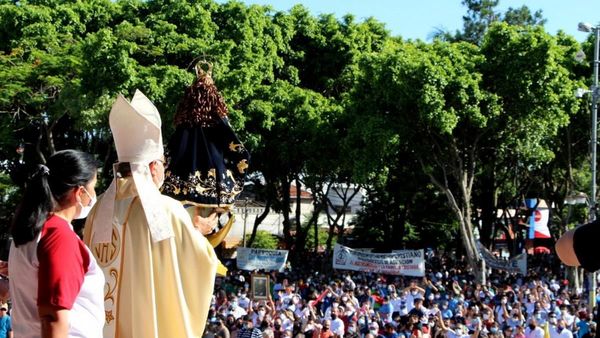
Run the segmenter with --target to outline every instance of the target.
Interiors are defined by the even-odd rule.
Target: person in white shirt
[[[339,317],[339,308],[336,307],[332,309],[331,314],[331,330],[334,334],[339,336],[343,336],[345,332],[345,327],[344,323]]]
[[[544,331],[540,326],[539,328],[537,321],[533,318],[529,320],[529,323],[527,329],[526,327],[525,334],[526,338],[544,338]]]
[[[295,287],[291,285],[289,285],[285,287],[284,292],[280,299],[281,303],[287,306],[288,305],[292,304],[292,299],[295,295],[298,299],[299,297],[300,296],[294,293]]]
[[[512,309],[508,304],[508,300],[506,296],[507,295],[505,295],[501,297],[500,304],[495,307],[495,317],[499,324],[504,324],[508,317]]]
[[[567,306],[561,306],[561,312],[560,319],[566,320],[565,321],[567,326],[571,328],[574,323],[575,319],[575,316],[570,314],[568,310]]]
[[[252,311],[252,317],[251,317],[253,324],[255,327],[259,327],[261,322],[265,319],[265,317],[268,312],[264,304],[259,304],[257,308]]]
[[[337,310],[340,304],[336,301],[334,301],[330,307],[328,307],[323,316],[324,319],[330,320],[332,319],[332,315],[335,309]]]
[[[535,300],[533,295],[529,294],[529,289],[527,289],[526,292],[527,297],[527,301],[525,304],[527,314],[530,316],[532,315],[535,309]]]
[[[394,312],[399,312],[401,307],[406,303],[399,297],[398,296],[396,292],[392,292],[390,298],[390,302],[394,310]]]
[[[560,321],[559,319],[556,327],[556,331],[558,334],[557,338],[573,338],[573,334],[566,326],[566,321],[565,321],[561,319]]]
[[[238,306],[242,308],[247,311],[248,311],[249,306],[250,304],[250,300],[247,296],[246,292],[244,291],[243,291],[239,293],[238,300]]]
[[[233,315],[236,320],[246,315],[247,311],[239,305],[238,300],[237,298],[233,298],[229,303],[230,305],[227,313]]]
[[[559,332],[557,329],[558,320],[557,319],[556,314],[552,313],[550,313],[548,319],[549,330],[550,338],[558,338],[559,336]]]
[[[288,309],[279,314],[282,321],[281,324],[284,332],[289,330],[293,330],[294,320],[294,315],[292,310]]]
[[[9,258],[10,281],[9,285],[12,304],[10,337],[28,338],[41,337],[74,337],[97,338],[102,337],[102,329],[108,316],[104,306],[103,288],[105,277],[97,260],[73,230],[72,221],[86,217],[96,201],[97,164],[93,155],[75,150],[64,150],[55,153],[29,177],[21,204],[15,213],[11,229],[12,240]]]
[[[539,326],[545,326],[547,322],[548,317],[548,313],[545,310],[541,309],[536,309],[533,314],[533,316],[536,320]]]
[[[450,327],[445,323],[440,311],[437,317],[434,318],[435,322],[441,329],[445,334],[446,338],[469,338],[468,329],[463,324],[458,324],[453,328]],[[481,322],[479,322],[475,329],[477,334],[474,336],[478,336],[481,328]]]
[[[344,283],[345,281],[345,286],[351,290],[354,290],[356,288],[356,284],[348,274],[345,278]]]
[[[425,296],[425,290],[417,285],[415,281],[412,281],[409,287],[408,287],[404,289],[404,293],[406,296],[406,304],[409,312],[410,311],[411,311],[414,306],[414,300],[418,298],[423,299]]]

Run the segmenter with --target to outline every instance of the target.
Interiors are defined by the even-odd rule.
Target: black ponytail
[[[72,189],[87,184],[93,179],[97,169],[97,163],[92,155],[76,150],[63,150],[56,153],[49,158],[46,166],[39,165],[26,184],[23,197],[15,213],[11,226],[11,235],[16,246],[25,244],[37,238],[50,213],[63,202],[65,198]]]

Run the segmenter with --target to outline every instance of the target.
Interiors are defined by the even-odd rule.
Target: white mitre
[[[162,139],[160,114],[151,101],[137,89],[130,103],[122,95],[118,96],[112,107],[109,118],[109,122],[115,143],[119,162],[126,162],[130,163],[132,175],[146,218],[152,239],[155,242],[170,238],[174,236],[169,220],[162,204],[160,191],[153,181],[148,164],[154,161],[163,159],[164,151]],[[94,224],[95,233],[92,239],[92,243],[101,243],[110,242],[112,234],[113,223],[117,221],[114,217],[114,209],[116,193],[116,176],[100,201],[95,215]]]
[[[164,152],[161,129],[161,120],[160,115],[157,109],[149,99],[137,89],[130,103],[121,95],[118,96],[112,107],[109,117],[109,122],[115,143],[119,162],[142,163],[148,164],[163,157]]]

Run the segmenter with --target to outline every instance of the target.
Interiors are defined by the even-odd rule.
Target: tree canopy
[[[499,13],[494,9],[498,1],[463,1],[467,9],[464,30],[455,34],[441,34],[431,42],[407,41],[390,35],[383,24],[372,18],[358,21],[353,16],[313,15],[300,4],[282,13],[267,6],[247,5],[237,1],[218,3],[211,0],[177,1],[103,0],[79,1],[33,0],[16,2],[1,0],[0,9],[0,189],[5,194],[0,219],[6,225],[24,177],[14,169],[39,163],[59,148],[80,148],[95,154],[104,165],[102,176],[106,183],[115,154],[107,118],[113,98],[119,93],[129,95],[139,88],[155,102],[162,115],[165,139],[173,132],[172,120],[176,105],[193,78],[192,66],[200,59],[213,63],[213,76],[229,107],[232,124],[252,154],[251,175],[257,195],[271,209],[283,214],[285,245],[298,250],[317,248],[318,216],[305,221],[290,205],[301,196],[289,196],[291,184],[311,190],[315,212],[327,212],[328,244],[345,233],[344,208],[331,215],[327,191],[352,186],[367,190],[367,199],[351,240],[384,250],[418,246],[445,246],[449,237],[458,239],[453,248],[466,253],[473,267],[477,267],[475,232],[488,244],[504,226],[497,218],[497,209],[519,206],[525,196],[543,197],[554,203],[560,226],[568,224],[563,196],[587,185],[587,102],[573,98],[574,88],[584,86],[590,65],[575,62],[573,56],[582,46],[564,32],[554,36],[544,31],[542,14],[524,7]],[[588,52],[592,44],[583,45]]]

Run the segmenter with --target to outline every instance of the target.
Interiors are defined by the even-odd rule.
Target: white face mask
[[[89,194],[85,188],[83,188],[83,189],[90,199],[90,203],[86,206],[84,206],[79,200],[78,202],[81,207],[81,209],[80,214],[73,218],[75,219],[81,219],[86,218],[95,204],[97,200],[96,196],[93,197]]]

